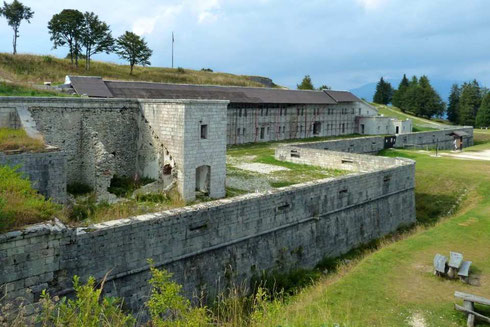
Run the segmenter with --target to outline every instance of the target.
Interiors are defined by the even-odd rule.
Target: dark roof
[[[469,134],[463,131],[454,131],[448,135],[451,135],[460,137],[465,136],[469,136]]]
[[[333,91],[329,90],[321,91],[292,90],[273,88],[237,87],[227,86],[192,85],[182,84],[174,84],[143,82],[111,81],[105,81],[98,77],[69,76],[71,83],[77,93],[81,95],[85,94],[90,97],[138,98],[155,99],[195,99],[218,100],[228,100],[232,103],[239,104],[333,104],[345,102],[357,102],[361,100],[349,92],[343,91]]]
[[[324,90],[324,92],[331,96],[335,101],[340,103],[345,102],[361,102],[361,100],[353,94],[351,92],[345,91]]]
[[[106,85],[112,93],[114,97],[129,98],[173,99],[197,99],[220,100],[228,100],[232,103],[246,103],[259,104],[263,103],[272,104],[335,104],[336,102],[329,96],[323,92],[319,91],[303,91],[268,88],[236,87],[216,86],[194,85],[170,84],[159,83],[137,82],[106,81]]]
[[[69,76],[70,82],[72,86],[79,95],[86,95],[90,97],[112,98],[113,96],[112,94],[101,77],[96,77],[74,76]]]

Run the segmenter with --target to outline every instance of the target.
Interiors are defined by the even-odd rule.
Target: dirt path
[[[464,152],[458,152],[442,153],[441,155],[455,158],[473,160],[483,160],[490,161],[490,150],[482,150],[484,151]]]

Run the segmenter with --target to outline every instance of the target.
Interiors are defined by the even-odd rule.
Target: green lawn
[[[456,301],[453,295],[455,290],[477,294],[490,298],[490,162],[453,159],[445,157],[433,158],[426,154],[405,151],[390,151],[387,155],[410,157],[417,162],[416,177],[417,215],[422,225],[398,242],[389,244],[377,251],[342,267],[338,273],[331,274],[291,299],[285,304],[270,310],[257,325],[264,326],[335,326],[343,326],[465,326],[465,315],[455,311],[452,307]],[[466,285],[458,281],[450,281],[435,277],[432,273],[432,259],[437,252],[448,256],[449,251],[458,251],[464,254],[465,259],[473,261],[472,274],[475,279],[475,286]],[[456,214],[428,227],[420,227],[435,222],[437,216],[444,216],[459,201],[463,201]],[[490,150],[490,143],[479,145]],[[426,323],[417,325],[413,321]]]

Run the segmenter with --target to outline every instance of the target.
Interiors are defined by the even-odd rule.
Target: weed
[[[112,179],[108,191],[113,194],[119,197],[127,197],[131,195],[135,190],[141,187],[154,181],[154,180],[146,177],[138,178],[132,178],[125,176],[119,176],[115,175]]]

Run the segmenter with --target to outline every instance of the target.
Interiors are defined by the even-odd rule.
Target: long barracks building
[[[365,134],[401,134],[411,132],[411,122],[379,116],[375,108],[349,92],[328,90],[320,91],[292,90],[272,88],[233,87],[225,86],[189,85],[142,82],[106,81],[99,77],[67,76],[66,83],[70,85],[77,94],[90,97],[109,98],[172,99],[228,100],[227,125],[227,144],[236,144],[316,137],[345,135],[354,133]]]

